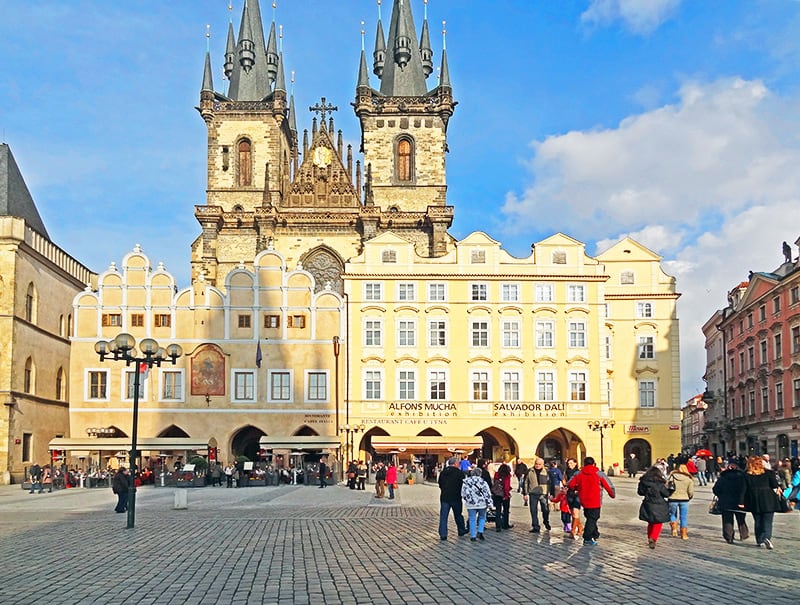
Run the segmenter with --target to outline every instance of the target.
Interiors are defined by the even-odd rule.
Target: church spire
[[[241,101],[260,101],[270,94],[270,88],[271,80],[268,72],[266,47],[260,9],[259,0],[245,0],[236,48],[236,56],[230,76],[230,85],[228,95],[232,100]]]
[[[358,78],[357,87],[357,92],[363,88],[369,89],[369,75],[367,65],[365,49],[365,37],[364,20],[361,23],[361,54]]]
[[[440,71],[440,79],[439,86],[440,90],[445,89],[451,90],[449,70],[447,59],[446,44],[446,21],[442,21],[442,34],[443,38],[442,57]]]
[[[276,3],[273,1],[273,19],[270,28],[266,50],[267,66],[267,71],[271,82],[275,82],[278,74],[278,69],[279,55],[277,47],[276,38],[275,13]]]
[[[375,47],[373,54],[373,73],[380,78],[382,77],[385,61],[386,48],[385,37],[382,24],[380,6],[381,8],[381,0],[377,0],[378,10],[378,17],[376,34]]]
[[[201,89],[201,93],[204,91],[214,92],[213,83],[210,54],[210,25],[207,25],[206,36],[207,41],[203,80]]]
[[[386,46],[390,55],[386,57],[381,82],[380,92],[386,96],[422,96],[428,92],[425,82],[425,76],[412,13],[409,0],[394,0],[392,15]]]
[[[236,44],[232,20],[230,20],[228,26],[226,49],[224,59],[223,71],[226,78],[230,80],[235,65],[236,55]],[[232,10],[232,6],[229,3],[229,10]]]
[[[432,61],[433,53],[431,46],[427,14],[427,6],[428,0],[424,0],[424,15],[422,31],[420,42],[420,51],[423,70],[426,78],[433,72],[433,63]]]

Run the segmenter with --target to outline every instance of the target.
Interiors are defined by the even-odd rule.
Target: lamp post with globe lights
[[[116,361],[125,361],[127,367],[135,363],[133,387],[132,428],[131,433],[131,449],[129,455],[129,494],[127,514],[127,528],[135,528],[135,501],[136,497],[135,478],[137,446],[138,412],[140,381],[141,373],[154,366],[160,367],[163,362],[169,360],[175,366],[176,360],[183,355],[182,348],[176,344],[170,344],[166,348],[160,347],[157,341],[151,338],[144,338],[139,342],[140,354],[135,350],[135,338],[127,333],[120,333],[113,340],[107,341],[101,340],[96,343],[94,348],[102,363],[107,357]]]

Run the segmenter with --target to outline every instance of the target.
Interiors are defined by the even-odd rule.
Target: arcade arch
[[[581,438],[570,430],[563,427],[559,427],[546,434],[540,441],[536,448],[536,455],[547,461],[555,459],[562,462],[571,457],[574,458],[581,464],[586,454],[586,447]]]

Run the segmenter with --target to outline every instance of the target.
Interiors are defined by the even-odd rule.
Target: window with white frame
[[[555,325],[554,321],[548,320],[538,320],[535,322],[536,340],[536,348],[554,348],[554,337]]]
[[[650,360],[655,359],[654,336],[640,336],[638,339],[638,358],[641,360]]]
[[[268,373],[269,379],[270,401],[277,402],[290,402],[292,399],[292,374],[290,370],[270,370]]]
[[[374,282],[369,282],[364,284],[364,301],[382,301],[382,284]]]
[[[254,371],[248,370],[233,370],[233,401],[246,401],[251,402],[256,400],[255,384],[256,376]]]
[[[489,341],[489,324],[487,320],[473,320],[471,323],[471,347],[488,347]]]
[[[773,336],[774,348],[774,357],[777,361],[782,358],[782,336],[779,332]]]
[[[398,301],[416,301],[415,285],[414,283],[397,283],[397,297]]]
[[[487,401],[489,398],[489,376],[487,371],[471,371],[470,378],[472,390],[472,401]]]
[[[544,371],[537,371],[536,375],[537,385],[537,399],[540,401],[555,401],[555,372],[551,370],[546,370]]]
[[[433,400],[445,400],[447,397],[447,372],[444,370],[431,370],[428,374],[428,379],[430,399]]]
[[[586,302],[586,292],[585,285],[579,284],[569,284],[567,288],[568,302],[581,303]]]
[[[306,397],[308,402],[324,402],[328,401],[328,372],[319,370],[308,370],[306,374]]]
[[[428,283],[428,300],[431,302],[442,302],[446,301],[446,284],[442,283]]]
[[[783,402],[783,383],[778,381],[775,385],[775,399],[776,403],[775,407],[777,411],[783,410],[784,405]]]
[[[412,400],[416,398],[416,374],[415,370],[398,370],[398,399],[403,400]]]
[[[382,370],[364,370],[364,398],[367,400],[379,400],[382,396]]]
[[[769,413],[769,388],[764,385],[761,389],[761,413]]]
[[[760,356],[760,364],[768,364],[768,349],[766,340],[762,340],[759,344]]]
[[[429,346],[434,347],[444,347],[447,343],[447,327],[446,320],[429,320],[428,324],[429,342]]]
[[[397,337],[397,344],[401,347],[412,347],[416,346],[416,320],[398,320],[397,325],[398,332]]]
[[[382,342],[382,320],[368,319],[364,321],[364,346],[381,346]]]
[[[638,385],[639,387],[639,404],[641,408],[654,408],[656,404],[655,394],[656,396],[656,384],[654,380],[640,380]]]
[[[501,298],[503,302],[519,302],[519,285],[512,283],[506,283],[501,285]]]
[[[568,375],[568,383],[571,401],[587,401],[587,373],[583,371],[570,371]]]
[[[800,407],[800,379],[795,378],[797,379],[793,379],[793,407]]]
[[[506,401],[520,401],[520,371],[502,371],[502,378],[503,400]]]
[[[502,326],[502,346],[505,348],[520,348],[520,324],[519,320],[502,320],[501,324]]]
[[[483,301],[488,301],[488,288],[487,284],[477,283],[470,285],[470,300],[474,302]]]
[[[638,318],[653,318],[653,304],[650,302],[636,302],[636,312]]]
[[[535,302],[553,302],[553,295],[554,289],[552,284],[547,284],[537,283],[535,286]]]
[[[109,370],[87,370],[86,388],[86,399],[93,400],[108,400],[108,384]]]
[[[568,323],[568,348],[586,348],[586,322],[570,320]]]
[[[125,395],[124,399],[129,400],[133,400],[134,396],[136,375],[135,370],[126,370],[124,370]],[[140,401],[145,399],[145,391],[146,381],[145,372],[139,371],[139,387],[138,398]]]
[[[778,314],[780,312],[781,308],[781,298],[779,294],[778,296],[776,296],[772,299],[773,305],[773,312],[774,314]]]
[[[183,401],[183,370],[161,370],[161,400]]]
[[[792,353],[794,354],[800,352],[800,326],[793,326],[791,329],[791,333]]]

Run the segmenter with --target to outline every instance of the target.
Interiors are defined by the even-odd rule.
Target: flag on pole
[[[261,368],[262,357],[262,353],[260,345],[260,338],[258,341],[255,360],[257,368]]]

